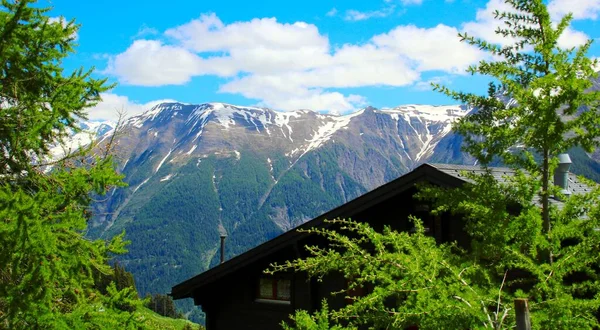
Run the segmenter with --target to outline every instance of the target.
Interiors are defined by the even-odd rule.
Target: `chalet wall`
[[[281,275],[291,280],[291,301],[287,304],[276,302],[257,301],[257,293],[259,278],[263,276],[263,271],[272,262],[292,259],[297,257],[297,252],[290,248],[282,251],[270,259],[261,260],[241,270],[223,278],[212,285],[210,290],[195,294],[196,304],[201,304],[207,316],[206,324],[208,330],[235,329],[281,329],[281,322],[289,319],[289,315],[293,314],[295,310],[300,309],[313,310],[313,296],[311,282],[304,274],[294,273]]]

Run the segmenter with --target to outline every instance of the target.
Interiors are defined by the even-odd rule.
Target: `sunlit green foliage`
[[[312,229],[307,232],[325,236],[329,242],[329,247],[307,246],[311,254],[310,258],[273,266],[270,271],[278,271],[292,268],[305,271],[311,276],[319,278],[328,273],[339,272],[350,282],[348,291],[340,292],[353,302],[342,309],[327,312],[320,311],[308,320],[306,312],[298,312],[294,317],[295,323],[287,329],[322,329],[314,325],[330,322],[330,326],[342,329],[353,329],[365,324],[378,329],[403,329],[412,325],[419,325],[419,329],[451,329],[487,327],[496,328],[511,324],[514,318],[509,313],[511,301],[499,295],[499,290],[482,265],[469,262],[454,253],[452,246],[438,246],[434,238],[425,235],[423,226],[414,218],[416,233],[398,232],[387,229],[379,233],[366,224],[345,220],[328,221],[339,229]],[[347,293],[358,287],[367,288],[367,295],[355,297]]]

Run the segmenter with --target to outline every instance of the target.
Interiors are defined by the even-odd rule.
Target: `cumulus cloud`
[[[588,19],[596,20],[600,11],[600,0],[551,0],[548,5],[548,10],[554,20],[559,20],[568,13],[572,13],[575,20]]]
[[[280,109],[310,108],[316,110],[328,110],[336,112],[348,111],[364,104],[365,99],[357,95],[345,96],[338,92],[327,92],[326,88],[340,88],[381,85],[400,86],[408,85],[419,79],[419,75],[416,71],[412,70],[405,59],[394,52],[382,50],[373,45],[365,46],[358,46],[346,45],[329,58],[329,64],[321,66],[308,70],[281,72],[270,74],[255,74],[232,80],[221,87],[220,92],[241,94],[246,97],[262,100],[262,104],[268,106]]]
[[[124,111],[127,116],[133,116],[141,113],[149,109],[158,104],[165,102],[176,102],[170,99],[157,100],[146,103],[139,103],[131,100],[126,96],[119,95],[112,93],[102,93],[101,95],[102,101],[95,106],[88,109],[88,119],[93,120],[108,120],[117,121],[119,111]]]
[[[214,14],[206,14],[185,24],[167,30],[164,34],[166,41],[140,39],[135,41],[122,53],[112,57],[105,72],[117,77],[121,83],[134,85],[151,86],[184,84],[195,76],[204,75],[213,75],[225,78],[226,82],[220,88],[220,92],[241,94],[246,97],[258,100],[261,104],[284,110],[307,108],[342,112],[359,106],[366,101],[363,97],[356,95],[346,95],[330,89],[369,86],[407,86],[419,81],[421,71],[437,70],[453,73],[461,72],[470,64],[483,58],[483,54],[473,47],[460,43],[456,37],[457,29],[443,25],[430,28],[419,28],[411,25],[398,27],[386,33],[374,36],[364,43],[332,47],[327,36],[321,33],[315,25],[302,22],[282,23],[273,18],[266,18],[225,24]]]
[[[558,45],[563,48],[569,48],[581,46],[583,45],[590,39],[588,35],[580,31],[577,31],[569,27],[563,31],[562,35],[558,38]]]
[[[274,49],[295,49],[299,46],[318,47],[328,47],[328,39],[320,34],[316,26],[302,22],[297,22],[292,24],[280,23],[274,18],[253,19],[247,22],[237,22],[226,25],[214,14],[204,15],[183,25],[166,31],[165,35],[172,37],[180,41],[182,45],[198,52],[213,51],[220,51],[234,49],[245,49],[260,46],[267,46]]]
[[[493,16],[494,10],[510,10],[503,0],[489,0],[484,8],[479,9],[474,20],[455,27],[442,24],[426,28],[410,25],[400,25],[384,33],[378,34],[361,43],[333,46],[327,37],[315,25],[303,22],[285,23],[273,18],[265,18],[234,22],[226,24],[214,13],[205,14],[184,24],[166,30],[158,39],[137,39],[123,52],[111,57],[105,72],[117,77],[120,83],[143,86],[178,85],[187,83],[195,76],[209,75],[224,78],[218,92],[238,94],[257,101],[261,104],[282,110],[305,108],[343,112],[357,107],[367,101],[361,95],[346,95],[342,89],[370,86],[412,86],[422,89],[421,72],[432,72],[438,77],[449,74],[464,74],[466,68],[489,56],[473,46],[460,42],[457,35],[460,30],[501,46],[513,42],[494,33],[499,23]],[[558,42],[564,47],[579,46],[587,40],[587,35],[569,28]],[[421,1],[407,0],[405,4],[417,4]],[[385,1],[388,7],[399,1]],[[330,11],[332,16],[338,11]]]
[[[229,92],[239,94],[252,99],[259,99],[258,105],[280,109],[309,109],[317,111],[327,111],[333,113],[341,113],[352,110],[365,105],[367,100],[362,96],[353,94],[347,96],[339,92],[333,92],[318,88],[308,88],[296,85],[282,84],[274,84],[280,79],[268,79],[274,77],[261,77],[253,76],[233,81],[221,87],[221,92]]]
[[[136,40],[126,51],[110,59],[108,66],[104,73],[112,74],[125,84],[145,86],[175,85],[187,83],[194,76],[200,73],[200,69],[203,60],[195,54],[184,48],[175,46],[165,45],[159,41],[151,40]]]
[[[495,32],[500,22],[494,18],[494,12],[497,10],[501,12],[504,11],[514,11],[510,5],[506,4],[504,0],[490,0],[485,7],[477,10],[476,15],[476,19],[473,21],[464,23],[461,30],[469,35],[474,36],[495,44],[506,45],[513,43],[515,39],[505,38]]]
[[[465,43],[460,42],[457,36],[459,32],[456,28],[441,24],[431,28],[420,28],[413,25],[400,26],[387,33],[373,37],[373,42],[381,48],[389,50],[395,53],[403,54],[415,64],[418,71],[431,71],[436,70],[454,73],[463,73],[469,65],[475,63],[483,58],[484,54]]]

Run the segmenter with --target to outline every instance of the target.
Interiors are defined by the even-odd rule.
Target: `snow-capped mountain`
[[[117,190],[104,202],[96,205],[96,217],[90,232],[91,236],[110,236],[125,229],[131,242],[130,251],[122,260],[135,275],[141,293],[166,289],[172,284],[209,267],[217,250],[219,234],[225,232],[228,236],[228,256],[236,255],[301,223],[397,177],[429,159],[442,147],[461,153],[453,138],[449,141],[452,122],[468,113],[468,109],[461,106],[408,105],[385,109],[366,108],[353,113],[337,116],[305,110],[280,112],[265,108],[235,106],[221,103],[194,104],[164,103],[127,120],[117,141],[117,157],[129,187]]]
[[[93,141],[111,133],[115,126],[115,123],[111,121],[80,121],[79,126],[80,130],[76,132],[72,131],[70,136],[64,139],[61,144],[57,144],[50,149],[51,154],[53,159],[58,159],[70,152],[74,151],[83,146],[87,146]]]
[[[351,114],[340,116],[322,114],[306,110],[301,110],[290,112],[279,112],[264,108],[242,107],[220,103],[210,103],[199,105],[189,105],[178,103],[163,103],[138,116],[129,119],[125,124],[126,130],[131,131],[135,137],[144,142],[142,147],[149,147],[155,154],[162,151],[156,149],[169,147],[166,153],[162,152],[170,161],[196,155],[206,155],[213,151],[235,153],[236,150],[227,147],[241,147],[245,144],[269,144],[269,149],[282,150],[292,163],[308,153],[328,143],[333,143],[336,136],[347,138],[351,135],[363,136],[363,142],[369,142],[373,134],[378,136],[389,135],[397,142],[403,161],[408,168],[429,157],[440,139],[451,131],[451,122],[469,112],[461,106],[442,106],[408,105],[395,108],[378,110],[370,107]],[[231,137],[244,137],[242,140],[226,138]],[[174,139],[165,140],[165,134]]]

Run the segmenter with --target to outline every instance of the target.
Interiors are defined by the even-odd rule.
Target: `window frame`
[[[256,297],[255,301],[257,302],[278,304],[282,304],[287,305],[291,304],[292,298],[292,292],[293,282],[290,278],[284,277],[272,277],[262,276],[258,278],[257,283]],[[261,295],[261,281],[266,280],[271,282],[272,293],[269,297]],[[278,284],[283,281],[287,281],[289,283],[287,287],[289,288],[288,294],[288,298],[279,298],[279,291],[278,293],[279,286]]]

